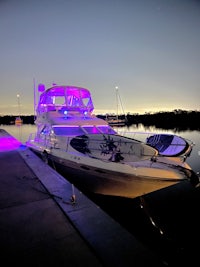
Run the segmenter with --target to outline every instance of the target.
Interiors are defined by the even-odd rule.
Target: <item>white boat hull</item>
[[[55,167],[55,169],[65,175],[66,179],[73,183],[78,187],[93,193],[112,196],[118,196],[122,197],[133,198],[159,190],[176,184],[188,180],[192,177],[192,171],[181,167],[177,168],[172,165],[165,164],[157,162],[153,162],[149,160],[138,162],[132,166],[128,164],[116,162],[112,162],[107,160],[102,160],[91,158],[80,153],[63,153],[59,150],[54,149],[49,153],[45,153],[46,160],[51,164],[50,165]],[[42,156],[44,156],[42,149],[38,147],[38,148],[32,146],[31,149]],[[187,166],[186,162],[184,166],[185,167]]]
[[[66,173],[66,178],[69,177],[73,183],[75,181],[88,191],[93,193],[112,196],[118,196],[122,197],[133,198],[159,190],[175,184],[181,181],[178,179],[165,179],[167,180],[162,179],[142,176],[138,176],[129,174],[123,174],[120,172],[115,172],[107,170],[105,171],[99,168],[95,168],[87,165],[82,165],[65,160],[60,160],[56,161],[53,157],[54,162],[59,164],[61,170]],[[71,178],[70,175],[74,175]]]

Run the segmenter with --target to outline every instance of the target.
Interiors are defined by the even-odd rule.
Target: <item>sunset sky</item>
[[[194,110],[200,110],[200,1],[196,0],[34,0],[0,0],[0,78],[1,84],[0,115],[18,114],[18,101],[20,101],[20,114],[34,114],[34,80],[36,85],[42,82],[48,88],[54,83],[62,85],[74,85],[88,88],[92,94],[96,114],[116,111],[116,104],[115,87],[118,86],[125,113],[139,113],[163,111],[170,111],[175,109]]]

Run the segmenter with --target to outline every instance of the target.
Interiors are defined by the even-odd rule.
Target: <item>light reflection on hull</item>
[[[56,157],[49,153],[47,160],[49,164],[64,176],[72,183],[79,188],[90,193],[93,193],[110,196],[116,196],[130,198],[135,198],[161,189],[167,187],[174,185],[178,183],[182,183],[185,179],[181,180],[175,179],[162,179],[151,177],[134,176],[133,174],[129,175],[116,172],[112,172],[108,170],[102,170],[102,169],[85,165],[71,161],[62,159]],[[37,155],[41,156],[43,155],[35,151]]]

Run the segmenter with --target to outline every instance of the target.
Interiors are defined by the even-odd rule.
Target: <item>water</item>
[[[36,126],[31,124],[23,124],[21,125],[0,125],[0,129],[4,129],[5,130],[10,134],[16,138],[22,143],[25,144],[26,140],[27,141],[30,134],[36,131]]]
[[[199,259],[199,248],[198,243],[200,239],[200,233],[199,229],[200,223],[199,215],[200,197],[200,187],[195,188],[188,180],[186,182],[157,191],[135,199],[128,199],[116,197],[110,197],[94,195],[84,192],[99,206],[117,221],[141,242],[159,256],[164,266],[176,266],[181,264],[195,266]],[[187,162],[196,173],[200,171],[200,131],[191,131],[175,132],[152,128],[145,128],[141,125],[138,127],[134,126],[115,128],[122,133],[129,132],[129,133],[138,132],[163,132],[174,133],[187,139],[192,140],[195,144],[189,158],[187,158]],[[20,126],[10,125],[12,126],[1,125],[0,128],[5,130],[19,140],[24,144],[28,138],[29,134],[36,131],[35,125],[24,125]]]

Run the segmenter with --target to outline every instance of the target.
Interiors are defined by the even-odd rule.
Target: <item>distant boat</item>
[[[20,95],[18,94],[17,93],[18,105],[18,114],[19,114],[16,118],[15,121],[15,125],[19,126],[23,124],[23,121],[20,116]]]
[[[116,97],[117,109],[116,114],[107,114],[106,117],[106,121],[107,121],[109,125],[114,126],[125,126],[127,124],[127,120],[122,103],[118,88],[119,87],[115,87],[116,91]],[[123,115],[119,115],[119,105],[123,113]]]
[[[15,121],[15,125],[17,125],[18,126],[23,124],[23,121],[19,115],[18,117],[16,117]]]
[[[120,118],[118,115],[106,115],[106,121],[107,121],[109,125],[114,126],[125,126],[127,124],[127,120],[125,119]]]

